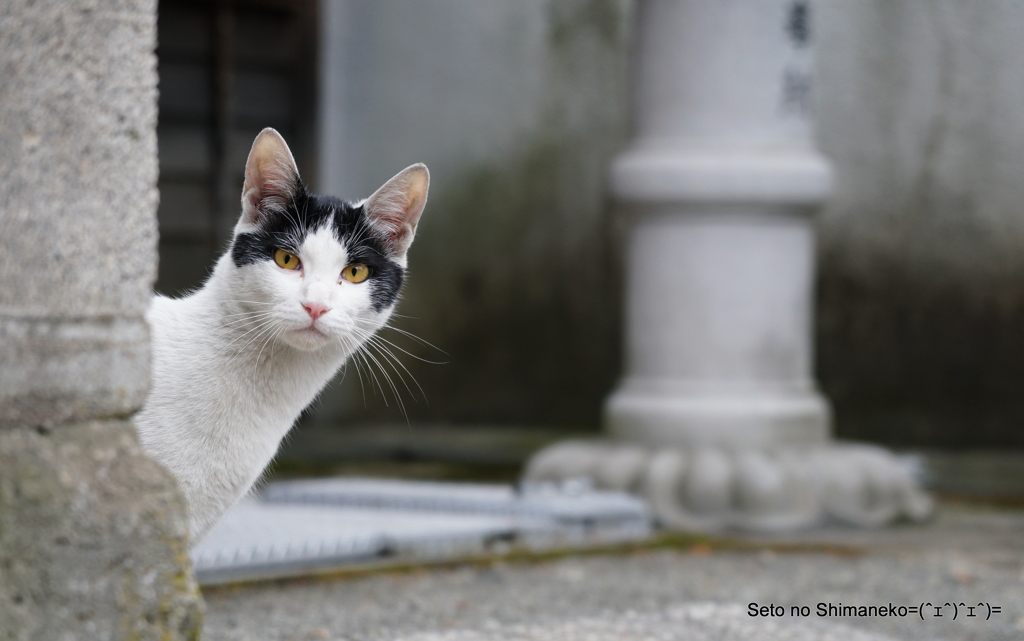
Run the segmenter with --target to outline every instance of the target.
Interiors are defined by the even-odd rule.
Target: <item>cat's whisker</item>
[[[251,312],[227,315],[222,316],[227,322],[222,323],[222,325],[229,326],[236,325],[248,321],[252,321],[276,315],[277,311],[275,310],[266,310],[268,311],[256,312]]]
[[[397,402],[408,420],[408,416],[399,392],[391,376],[386,370],[384,363],[394,372],[411,397],[415,402],[415,395],[404,375],[395,365],[396,363],[412,378],[414,383],[420,390],[421,394],[426,402],[426,395],[422,388],[408,369],[385,347],[374,342],[373,336],[367,336],[361,348],[374,362],[388,380]],[[380,355],[380,360],[370,352],[370,347]]]
[[[406,388],[409,393],[411,398],[415,401],[415,396],[404,376],[395,366],[396,364],[408,375],[419,390],[424,402],[428,401],[424,390],[410,370],[388,349],[375,340],[377,337],[371,337],[368,344],[373,346],[391,366]]]
[[[252,326],[250,330],[243,332],[243,335],[252,329],[262,326],[271,321],[276,314],[271,313],[263,314],[237,319],[220,324],[220,327],[232,333],[242,331],[247,324]]]
[[[350,360],[348,356],[351,352],[346,341],[339,339],[340,342],[346,355],[339,370],[341,376],[338,382],[343,383],[347,379],[349,362]]]
[[[268,333],[274,331],[274,327],[269,321],[261,324],[257,329],[261,330],[237,351],[242,352],[244,351],[257,340],[258,340]],[[256,330],[254,329],[246,334],[246,336]]]
[[[345,239],[345,245],[350,247],[354,246],[358,247],[365,239],[367,228],[363,225],[358,225],[353,232],[347,235]]]
[[[412,397],[415,397],[411,389],[401,373],[390,363],[392,361],[402,368],[413,380],[426,402],[426,397],[425,393],[413,374],[408,369],[386,345],[395,345],[372,332],[359,328],[353,330],[364,340],[366,345],[371,346],[381,354],[400,378]],[[395,346],[399,350],[408,353],[402,348]],[[418,358],[411,354],[414,358]]]
[[[232,306],[228,309],[225,309],[220,315],[223,317],[234,317],[268,312],[273,310],[279,305],[276,303],[269,303],[263,306],[252,309],[246,309],[241,304]]]
[[[277,305],[257,309],[240,310],[238,311],[222,313],[220,316],[224,318],[232,318],[242,316],[249,316],[257,314],[261,314],[274,311]]]
[[[354,364],[359,378],[364,407],[367,407],[367,402],[365,384],[358,352],[360,348],[358,341],[352,340],[347,336],[345,336],[343,342],[346,348],[350,353],[350,359]]]
[[[254,301],[238,299],[230,299],[222,302],[225,304],[232,303],[245,304],[268,305],[274,305],[278,304],[274,302],[260,301]]]
[[[366,366],[368,374],[373,377],[374,381],[377,385],[377,389],[380,390],[381,398],[386,406],[388,404],[387,395],[384,390],[384,387],[377,375],[377,371],[374,370],[372,362],[367,353],[365,345],[359,345],[358,349],[355,350],[354,355],[358,357],[362,361],[362,365]]]
[[[388,406],[387,398],[379,379],[364,354],[361,347],[353,354],[362,360],[367,369],[368,374],[372,377],[378,388],[380,390],[382,399],[386,406]]]
[[[269,324],[269,319],[258,323],[235,337],[221,347],[224,354],[232,347],[256,333],[266,328]],[[238,328],[233,329],[229,328],[223,328],[230,332],[234,331],[238,331]]]
[[[269,315],[265,317],[253,319],[249,318],[243,319],[238,319],[237,321],[229,323],[224,323],[220,326],[228,335],[242,333],[242,335],[246,334],[256,328],[261,327],[276,320],[276,315]]]
[[[272,304],[268,304],[264,307],[255,309],[244,309],[234,308],[239,311],[224,312],[223,316],[235,316],[249,314],[261,313],[272,310],[277,306],[276,302]]]
[[[386,329],[394,331],[413,340],[429,347],[447,356],[449,354],[440,348],[420,337],[406,330],[393,326],[389,324],[385,324],[381,329]]]
[[[397,404],[403,415],[408,419],[407,413],[399,391],[392,378],[381,362],[372,352],[367,349],[363,353],[376,364],[387,382],[395,398]],[[371,344],[365,343],[364,348]]]
[[[235,312],[225,313],[220,316],[227,318],[233,317],[250,315],[261,314],[274,311],[275,306],[263,309],[250,310],[246,310]]]
[[[264,318],[278,314],[276,306],[273,308],[232,313],[226,313],[221,315],[222,325],[233,325]]]
[[[264,341],[261,346],[254,362],[254,368],[252,377],[255,382],[259,382],[258,374],[261,356],[267,345],[272,342],[276,342],[275,339],[283,332],[283,328],[279,327],[274,331],[272,331],[268,337]]]
[[[373,230],[367,225],[363,224],[357,228],[355,237],[354,244],[360,245],[364,243]]]
[[[360,384],[361,392],[365,408],[367,404],[364,382],[359,361],[355,359],[351,358],[346,361],[346,367],[349,361],[354,364]],[[351,352],[354,355],[355,350],[350,348],[346,339],[343,343],[346,350]]]
[[[268,359],[273,362],[276,351],[278,344],[277,338],[283,333],[284,329],[283,327],[280,327],[275,335],[272,340],[271,347],[271,353]],[[319,398],[320,393],[324,390],[321,389],[317,394],[315,398]]]
[[[305,209],[302,215],[300,215],[297,209],[295,199],[295,193],[292,193],[290,200],[290,206],[285,208],[285,214],[290,220],[295,222],[296,227],[302,232],[305,232],[304,220],[305,216]]]
[[[272,327],[269,321],[258,324],[236,337],[226,344],[225,347],[235,347],[244,341],[247,341],[237,351],[241,351],[265,332],[270,330]]]
[[[375,335],[372,337],[376,340],[381,341],[411,357],[425,363],[436,365],[443,365],[448,363],[445,361],[432,361],[418,356],[410,352],[402,347],[379,335]]]
[[[285,212],[288,217],[295,222],[296,228],[299,230],[301,235],[305,235],[307,231],[305,224],[307,210],[303,207],[303,212],[300,214],[296,205],[295,198],[295,194],[293,193],[290,200],[290,207],[286,208]]]
[[[233,323],[224,323],[219,326],[228,335],[238,335],[238,339],[258,327],[262,327],[275,320],[274,316],[270,316],[258,319],[241,319]]]

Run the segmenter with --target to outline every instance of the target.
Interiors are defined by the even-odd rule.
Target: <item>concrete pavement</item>
[[[675,545],[649,547],[615,554],[574,556],[543,560],[494,560],[471,564],[204,589],[207,605],[205,639],[217,641],[268,640],[538,641],[546,639],[768,639],[1024,640],[1024,512],[945,504],[932,523],[873,531],[830,529],[771,539],[713,539],[697,543],[680,538]],[[921,612],[902,616],[817,616],[818,604],[930,606]],[[750,616],[749,603],[783,605],[784,616]],[[791,606],[808,606],[809,616],[792,616]],[[1000,610],[985,620],[989,605]]]

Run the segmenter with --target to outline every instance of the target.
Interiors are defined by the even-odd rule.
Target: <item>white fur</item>
[[[327,226],[308,235],[299,251],[302,270],[286,270],[269,261],[237,267],[227,253],[219,261],[204,288],[181,300],[156,296],[147,315],[152,334],[152,386],[146,405],[136,418],[142,449],[176,476],[188,504],[192,541],[197,542],[229,507],[248,492],[277,451],[280,442],[298,417],[356,348],[385,323],[394,307],[375,313],[371,306],[369,282],[355,284],[338,278],[349,260],[345,250]],[[313,321],[302,303],[322,304],[331,309]]]

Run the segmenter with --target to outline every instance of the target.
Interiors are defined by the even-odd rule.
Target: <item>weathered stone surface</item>
[[[155,0],[49,0],[11,5],[0,12],[0,234],[5,249],[0,254],[0,341],[4,345],[0,362],[0,423],[43,422],[125,415],[140,405],[148,385],[147,339],[140,323],[155,275],[156,139]],[[113,316],[133,326],[126,330]]]
[[[0,431],[0,640],[61,639],[198,639],[203,610],[187,556],[187,527],[182,500],[165,471],[141,454],[130,422],[111,421],[69,425],[50,430],[24,427]]]
[[[185,507],[170,475],[141,453],[132,424],[123,420],[142,405],[149,383],[148,333],[143,318],[155,272],[156,143],[155,0],[45,0],[4,4],[0,14],[0,324],[0,640],[197,639],[203,610],[188,560]]]
[[[112,317],[85,319],[62,319],[49,317],[38,320],[0,316],[0,341],[5,347],[0,354],[0,423],[36,425],[103,417],[126,416],[140,407],[145,398],[149,374],[149,352],[148,329],[143,320]]]
[[[0,305],[6,313],[58,313],[64,316],[121,314],[134,315],[144,311],[155,272],[156,143],[155,0],[48,0],[7,6],[0,18],[0,177],[3,193],[0,206],[5,251],[0,254],[0,274],[19,274],[17,285],[0,288]]]

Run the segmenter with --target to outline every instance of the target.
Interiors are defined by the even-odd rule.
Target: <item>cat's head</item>
[[[396,303],[404,278],[408,251],[427,198],[429,175],[424,164],[412,165],[395,176],[364,201],[352,205],[336,198],[308,193],[301,181],[292,154],[280,133],[268,127],[256,137],[246,163],[241,212],[229,252],[233,270],[231,298],[277,340],[307,352],[346,343],[350,348],[385,323]]]

